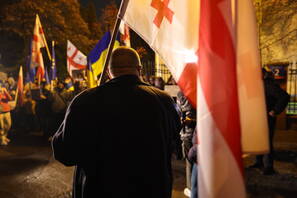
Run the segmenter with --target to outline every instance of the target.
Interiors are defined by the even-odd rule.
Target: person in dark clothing
[[[74,178],[73,198],[103,197],[116,198],[123,197],[136,198],[170,198],[172,189],[172,172],[171,168],[172,138],[180,129],[180,119],[174,107],[172,98],[163,91],[145,83],[140,80],[140,60],[136,51],[126,47],[120,47],[113,51],[109,65],[109,69],[112,79],[103,85],[87,90],[76,96],[68,108],[64,121],[52,139],[52,146],[55,159],[67,166],[76,166]]]
[[[265,97],[267,113],[269,133],[269,141],[270,151],[268,154],[262,155],[257,155],[255,164],[249,167],[252,168],[258,168],[263,169],[263,173],[264,175],[268,175],[275,174],[275,172],[273,164],[273,157],[274,153],[273,140],[274,135],[277,116],[279,114],[284,111],[289,101],[289,94],[281,88],[278,84],[274,82],[273,75],[272,73],[267,71],[266,69],[262,69],[262,71],[264,82]]]
[[[189,151],[188,154],[188,158],[192,165],[191,180],[191,194],[190,198],[198,198],[198,163],[197,159],[198,145],[197,132],[197,128],[196,128],[193,135],[192,140],[192,146]]]
[[[154,82],[154,86],[162,90],[166,89],[165,88],[165,83],[162,77],[156,77]]]
[[[177,104],[181,111],[182,115],[182,129],[180,132],[180,136],[182,143],[183,156],[185,160],[186,164],[186,187],[184,191],[185,194],[188,195],[191,188],[191,178],[192,164],[189,160],[188,157],[188,153],[190,149],[192,146],[192,139],[196,126],[196,112],[195,108],[191,105],[186,97],[182,92],[183,91],[179,91],[177,95]]]

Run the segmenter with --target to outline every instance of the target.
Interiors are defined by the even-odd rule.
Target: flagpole
[[[51,71],[51,76],[50,89],[52,93],[54,89],[53,82],[54,81],[53,77],[54,67],[53,69],[54,64],[53,66],[54,63],[52,62],[56,60],[52,59],[51,60],[51,69],[52,73]],[[53,50],[55,46],[55,42],[53,39],[52,41],[52,50]]]
[[[52,58],[46,40],[44,39],[44,44],[45,44],[46,49],[50,62]],[[36,16],[38,19],[40,23],[40,25],[42,27],[42,25],[41,25],[41,21],[40,21],[39,15],[37,13]],[[43,28],[42,28],[43,29]],[[45,37],[44,37],[45,38]]]
[[[52,58],[50,53],[49,50],[47,43],[45,41],[45,44],[48,56],[50,61],[52,61]]]
[[[17,104],[18,94],[18,86],[16,89],[16,93],[14,101],[15,105]]]
[[[20,73],[23,73],[22,65],[21,64],[18,76],[17,86],[16,91],[14,102],[15,106],[17,104],[18,96],[19,92],[18,94],[19,90],[19,83],[18,85],[20,77]],[[21,80],[23,80],[22,78]]]
[[[122,1],[118,14],[116,22],[114,26],[114,27],[110,43],[109,43],[107,55],[104,63],[103,68],[99,81],[98,85],[100,86],[101,85],[104,83],[104,80],[103,80],[106,74],[107,69],[108,65],[111,55],[113,49],[117,34],[118,34],[119,29],[121,21],[121,19],[124,15],[126,11],[126,10],[129,0],[122,0]]]

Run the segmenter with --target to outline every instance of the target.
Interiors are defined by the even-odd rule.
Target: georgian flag
[[[75,70],[81,70],[86,69],[87,65],[87,57],[80,51],[68,40],[67,41],[67,69],[70,76],[72,76],[72,71]]]
[[[266,153],[268,149],[268,135],[263,83],[261,76],[261,66],[259,60],[259,53],[257,42],[256,20],[253,6],[251,0],[188,0],[184,1],[178,0],[124,0],[122,6],[126,11],[118,15],[127,25],[141,36],[162,58],[170,70],[174,78],[186,96],[197,109],[197,121],[199,141],[198,157],[199,169],[199,197],[207,198],[228,197],[240,198],[245,197],[245,189],[242,158],[242,153]]]
[[[30,68],[33,69],[37,68],[36,75],[39,80],[43,80],[42,79],[44,76],[44,65],[42,53],[40,49],[47,46],[46,40],[45,37],[41,23],[38,15],[36,15],[35,26],[34,25],[33,37],[31,47],[31,55]]]
[[[197,0],[189,0],[185,1],[177,0],[167,0],[163,1],[159,0],[132,0],[126,1],[127,5],[127,9],[124,16],[120,16],[127,25],[136,32],[157,52],[168,67],[176,81],[184,93],[188,97],[192,104],[196,104],[196,84],[197,62],[198,39],[199,3]],[[125,7],[125,2],[123,4]]]

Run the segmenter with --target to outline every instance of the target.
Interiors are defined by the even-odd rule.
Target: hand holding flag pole
[[[99,81],[98,86],[99,84],[99,86],[103,84],[105,80],[106,72],[111,55],[113,48],[113,47],[115,43],[116,37],[118,33],[121,22],[121,19],[123,15],[124,17],[129,0],[122,0],[122,1],[118,14],[116,22],[114,26],[114,27],[110,43],[109,43],[107,55],[104,63],[103,68]]]

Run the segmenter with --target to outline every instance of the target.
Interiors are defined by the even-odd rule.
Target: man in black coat
[[[262,155],[257,155],[256,157],[256,161],[254,165],[250,166],[250,168],[259,168],[263,169],[263,174],[266,175],[270,175],[275,173],[273,162],[274,160],[273,153],[274,155],[273,139],[275,131],[275,128],[277,115],[284,111],[289,101],[289,94],[285,91],[277,84],[274,82],[273,75],[271,72],[266,71],[266,69],[262,69],[263,79],[264,77],[264,83],[265,97],[267,114],[269,133],[269,141],[270,151],[268,154]]]
[[[180,119],[174,107],[172,98],[164,92],[145,83],[140,80],[140,61],[137,52],[131,48],[121,47],[113,51],[109,65],[109,71],[113,79],[99,87],[97,87],[83,92],[75,98],[68,108],[64,121],[54,136],[52,142],[55,159],[67,166],[76,166],[74,181],[73,197],[78,198],[102,197],[117,198],[121,197],[138,198],[170,198],[172,187],[171,156],[173,135],[180,130]]]

